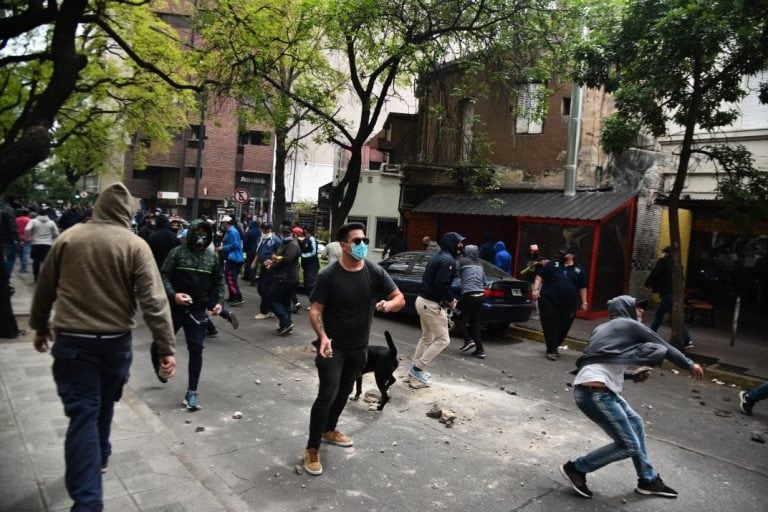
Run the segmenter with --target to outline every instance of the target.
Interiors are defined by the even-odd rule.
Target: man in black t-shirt
[[[350,223],[342,226],[337,233],[342,247],[342,257],[324,269],[318,276],[311,294],[310,321],[320,343],[315,361],[319,378],[319,390],[311,411],[308,442],[304,455],[304,468],[310,475],[319,475],[323,471],[318,452],[321,441],[344,447],[353,446],[352,439],[335,429],[356,379],[366,363],[368,342],[374,309],[386,313],[399,311],[405,304],[404,297],[384,269],[365,260],[369,241],[365,236],[365,226],[360,223]]]
[[[576,249],[572,246],[565,246],[559,250],[558,257],[550,261],[542,268],[538,272],[533,285],[533,301],[538,300],[538,304],[542,328],[546,342],[546,357],[553,361],[559,357],[558,348],[565,339],[574,320],[577,307],[587,310],[587,289],[588,283],[585,271],[574,261]]]

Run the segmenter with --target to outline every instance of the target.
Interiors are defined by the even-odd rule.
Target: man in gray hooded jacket
[[[608,309],[611,320],[594,328],[585,351],[576,363],[578,368],[574,384],[574,398],[579,409],[610,436],[613,442],[565,464],[560,469],[561,473],[579,495],[590,499],[593,494],[586,485],[586,473],[593,472],[613,462],[631,457],[639,480],[634,492],[641,494],[677,498],[677,491],[666,486],[652,466],[646,449],[644,426],[641,416],[634,411],[620,394],[623,388],[623,380],[631,378],[636,382],[643,382],[648,378],[651,366],[659,366],[665,358],[680,368],[688,370],[696,379],[701,379],[704,372],[700,365],[696,364],[642,323],[643,309],[648,302],[624,294],[608,301]],[[627,370],[630,365],[634,366],[645,365],[634,371]]]

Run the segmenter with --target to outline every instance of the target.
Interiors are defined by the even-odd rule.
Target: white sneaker
[[[253,318],[256,320],[262,320],[272,318],[276,317],[275,316],[272,312],[270,312],[265,314],[263,313],[259,313]]]

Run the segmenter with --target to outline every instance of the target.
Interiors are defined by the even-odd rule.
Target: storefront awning
[[[461,195],[436,195],[430,197],[414,208],[413,212],[474,215],[483,216],[551,218],[556,219],[601,220],[615,211],[635,196],[637,192],[578,192],[573,196],[566,196],[561,193],[539,193],[535,192],[505,193],[492,193],[479,196]]]

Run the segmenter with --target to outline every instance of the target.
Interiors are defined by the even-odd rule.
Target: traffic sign
[[[234,192],[233,198],[235,202],[242,205],[248,203],[250,199],[249,192],[245,189],[241,188],[237,188]]]

